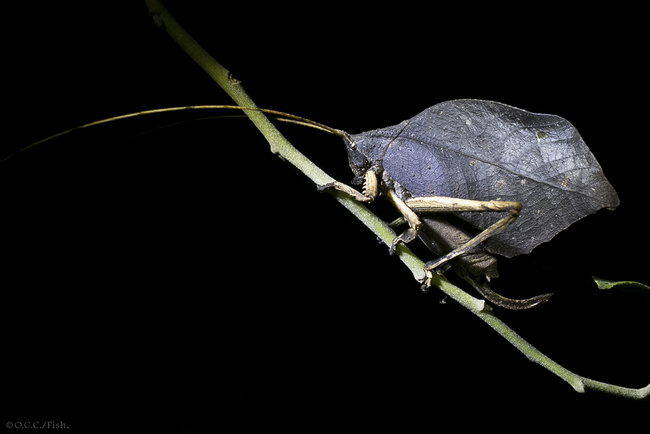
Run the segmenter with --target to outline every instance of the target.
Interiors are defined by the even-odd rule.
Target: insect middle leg
[[[453,259],[468,252],[489,238],[501,232],[517,219],[520,213],[522,206],[520,202],[506,201],[480,201],[434,196],[409,198],[404,201],[399,200],[394,193],[388,197],[393,202],[397,201],[404,205],[413,213],[424,212],[507,212],[506,216],[496,222],[465,243],[446,254],[432,261],[427,262],[425,268],[428,270],[432,270]],[[417,234],[419,227],[413,225],[408,216],[403,212],[400,204],[398,208],[402,213],[406,222],[409,223],[410,228],[406,231],[406,236],[402,235],[397,238],[395,242],[407,242],[414,238],[413,233]]]

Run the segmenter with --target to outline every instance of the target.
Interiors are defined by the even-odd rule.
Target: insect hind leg
[[[495,292],[484,282],[480,282],[469,276],[467,272],[463,270],[456,269],[457,274],[472,285],[486,300],[497,306],[512,310],[522,310],[531,308],[547,302],[553,294],[551,293],[543,294],[527,299],[513,299],[507,298]]]
[[[413,212],[463,212],[467,211],[478,212],[507,212],[507,215],[493,224],[465,243],[459,246],[448,253],[434,260],[427,262],[425,266],[426,270],[432,270],[453,259],[469,252],[483,242],[506,229],[510,224],[516,220],[520,213],[522,206],[520,202],[502,201],[480,201],[452,198],[433,196],[428,197],[418,197],[407,199],[405,203]]]

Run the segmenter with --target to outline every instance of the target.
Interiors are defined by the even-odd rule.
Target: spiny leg
[[[443,197],[431,196],[429,197],[419,197],[407,199],[404,203],[414,212],[461,212],[465,211],[482,212],[508,212],[507,216],[499,220],[462,245],[456,248],[450,252],[434,260],[426,263],[425,269],[432,270],[453,259],[468,252],[489,238],[501,232],[511,224],[519,215],[521,208],[521,203],[508,201],[478,201]]]
[[[318,191],[334,190],[344,192],[356,200],[363,203],[370,203],[378,196],[379,192],[378,180],[377,179],[376,172],[372,170],[368,170],[365,174],[363,189],[363,193],[360,192],[352,187],[338,181],[335,181],[318,187]]]
[[[452,259],[472,251],[476,246],[507,228],[519,215],[522,203],[505,201],[478,201],[440,197],[418,197],[402,201],[393,190],[387,192],[387,197],[400,212],[402,216],[389,225],[395,227],[408,222],[409,228],[395,239],[391,248],[391,253],[399,242],[409,242],[417,236],[423,224],[415,212],[460,212],[464,211],[485,212],[508,212],[507,216],[501,219],[477,235],[445,255],[433,261],[428,262],[425,267],[428,276],[422,288],[426,290],[430,286],[431,272]],[[483,297],[494,305],[513,310],[523,310],[542,304],[549,300],[552,294],[544,294],[526,299],[512,299],[504,297],[493,291],[484,281],[480,282],[470,276],[468,272],[461,268],[455,268],[456,272],[465,280],[469,282]]]
[[[509,215],[501,219],[468,241],[467,243],[436,259],[426,263],[425,268],[429,270],[432,270],[453,259],[468,252],[489,238],[501,232],[515,220],[519,214],[518,212],[511,212]]]
[[[492,277],[499,277],[496,268],[496,259],[479,248],[474,248],[456,258],[453,263],[453,268],[458,275],[469,283],[488,301],[494,305],[513,310],[529,309],[545,302],[550,298],[552,294],[545,294],[526,299],[512,299],[504,297],[492,290],[488,284]],[[430,213],[420,216],[423,225],[420,237],[427,247],[435,253],[440,254],[466,245],[473,237],[449,222],[439,214]],[[435,273],[440,273],[450,266],[450,261],[435,269]],[[430,284],[430,275],[425,284]]]
[[[402,217],[390,224],[396,226],[398,222],[404,222],[408,224],[409,228],[399,235],[394,239],[390,248],[391,255],[395,250],[395,249],[399,243],[408,243],[417,237],[421,226],[421,222],[417,214],[402,201],[393,190],[389,190],[386,194],[389,201],[395,206],[402,216]]]
[[[527,299],[512,299],[504,297],[494,291],[484,282],[478,282],[465,271],[461,269],[456,269],[457,274],[472,285],[486,300],[497,306],[512,310],[522,310],[531,308],[547,302],[553,294],[551,293],[543,294]]]

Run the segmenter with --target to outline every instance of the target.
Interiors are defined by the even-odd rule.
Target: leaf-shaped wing
[[[489,239],[485,244],[487,251],[509,257],[529,252],[538,245],[547,241],[576,221],[604,207],[613,209],[620,203],[616,193],[605,177],[600,166],[573,125],[559,116],[532,113],[496,102],[473,100],[455,100],[437,104],[400,125],[359,135],[359,140],[384,140],[382,161],[385,180],[396,182],[414,196],[436,195],[481,200],[505,200],[522,202],[523,209],[519,218],[502,233]],[[461,217],[479,229],[484,229],[503,216],[490,213],[462,213]]]

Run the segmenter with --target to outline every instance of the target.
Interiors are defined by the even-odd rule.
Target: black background
[[[235,432],[256,427],[390,429],[408,433],[410,426],[497,427],[508,432],[534,426],[634,426],[648,412],[648,403],[625,400],[590,391],[583,395],[524,357],[478,319],[436,290],[423,294],[406,269],[357,220],[292,167],[271,154],[263,137],[243,118],[183,122],[206,114],[186,113],[125,121],[70,134],[1,164],[2,210],[3,421],[64,421],[74,433],[119,430],[186,432]],[[416,6],[404,3],[351,11],[352,4],[232,6],[170,0],[169,7],[200,43],[240,80],[257,105],[296,114],[354,133],[395,124],[438,102],[458,98],[492,99],[532,111],[561,115],[576,125],[621,197],[620,208],[588,217],[525,257],[499,261],[501,275],[492,288],[515,298],[553,291],[552,301],[533,311],[496,313],[535,346],[576,374],[629,387],[642,387],[650,381],[647,355],[649,296],[597,290],[588,277],[647,281],[645,217],[647,120],[644,107],[648,92],[641,11],[612,9],[569,10],[548,4],[513,10],[510,6]],[[168,106],[231,103],[225,93],[151,21],[144,3],[31,4],[6,11],[3,155],[69,127],[120,114]],[[297,147],[339,180],[350,180],[344,149],[338,138],[293,126],[281,128]],[[388,220],[396,214],[380,202],[372,208]]]

